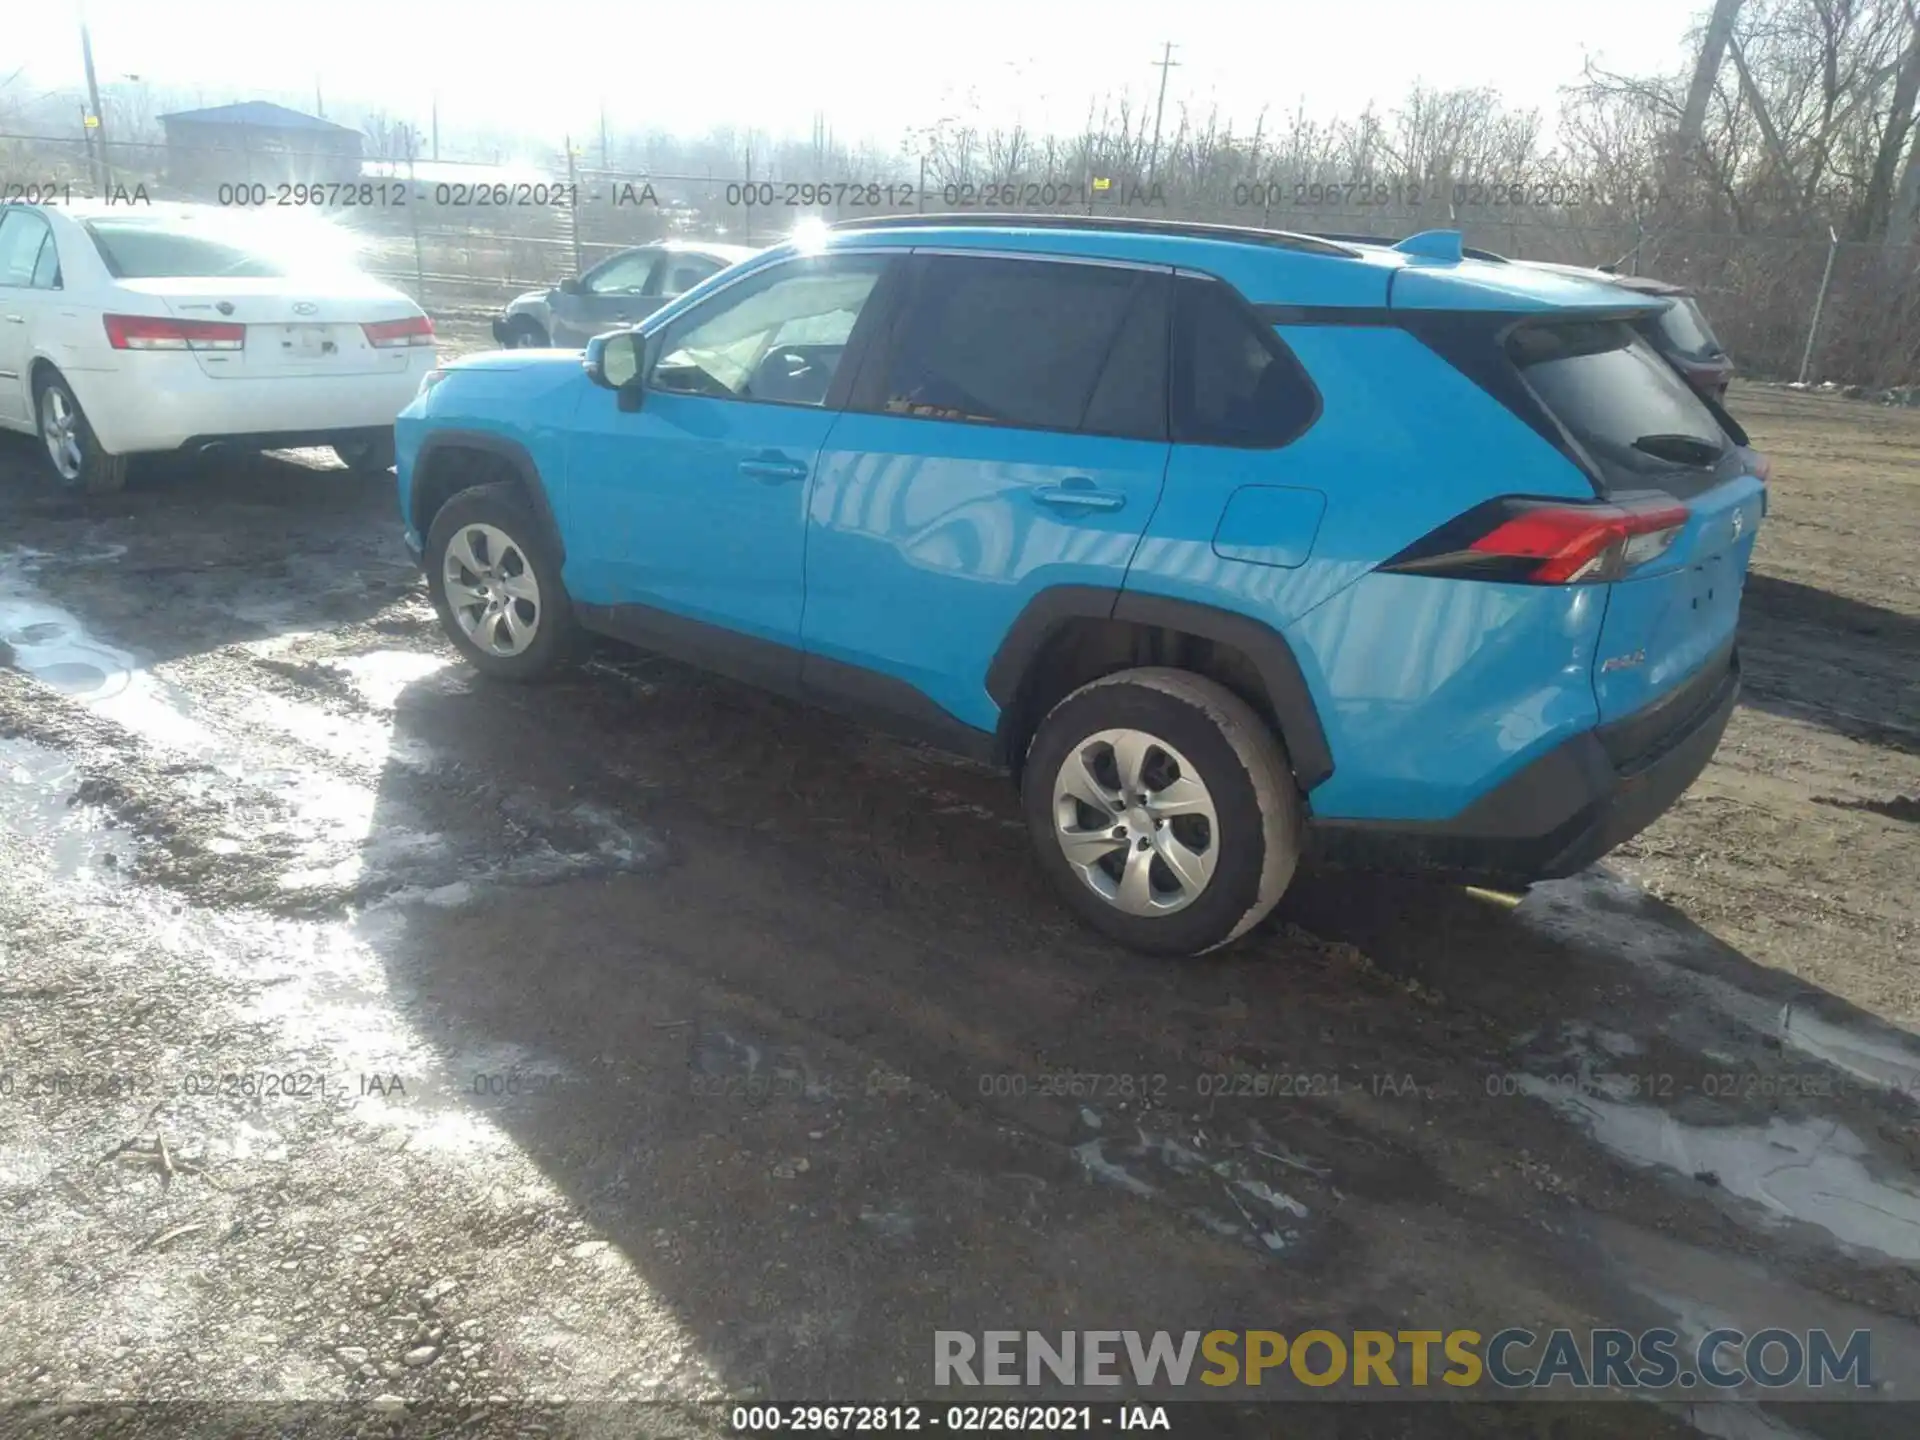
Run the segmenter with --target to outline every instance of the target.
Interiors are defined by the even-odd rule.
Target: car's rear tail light
[[[362,328],[370,345],[376,348],[401,348],[409,346],[433,346],[434,333],[431,321],[425,314],[396,320],[362,323]]]
[[[1381,567],[1387,571],[1532,584],[1596,583],[1610,581],[1666,552],[1684,528],[1690,515],[1685,505],[1666,499],[1606,504],[1550,501],[1510,496],[1481,506],[1431,532]]]
[[[237,351],[244,348],[245,326],[241,324],[131,315],[108,314],[103,317],[106,333],[111,347],[120,350],[156,350]]]

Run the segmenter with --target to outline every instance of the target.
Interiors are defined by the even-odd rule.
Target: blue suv
[[[1011,770],[1040,859],[1068,904],[1113,940],[1154,954],[1193,955],[1241,937],[1277,903],[1305,852],[1507,886],[1574,872],[1653,821],[1696,778],[1717,745],[1739,688],[1734,641],[1744,576],[1765,504],[1766,464],[1717,402],[1698,396],[1634,325],[1656,304],[1606,284],[1464,256],[1458,234],[1431,231],[1388,246],[1221,226],[979,215],[898,217],[827,228],[742,261],[585,352],[510,351],[468,358],[432,375],[397,424],[400,512],[449,638],[481,673],[517,681],[548,675],[594,631],[835,707]]]

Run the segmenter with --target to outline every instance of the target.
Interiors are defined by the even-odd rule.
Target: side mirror
[[[569,295],[578,295],[584,293],[584,288],[581,278],[577,276],[568,276],[562,280],[557,288],[561,293]]]
[[[644,337],[636,331],[626,330],[593,337],[587,344],[582,365],[593,383],[616,392],[620,410],[632,412],[641,408],[644,395]]]

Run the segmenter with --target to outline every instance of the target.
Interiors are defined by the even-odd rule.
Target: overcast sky
[[[541,0],[541,4],[400,0],[16,0],[7,18],[0,82],[22,62],[35,93],[82,80],[77,18],[86,11],[103,86],[128,73],[209,104],[290,92],[311,98],[317,73],[330,109],[377,105],[424,125],[436,91],[444,134],[487,123],[555,137],[593,131],[603,98],[612,125],[700,132],[721,125],[805,134],[819,110],[842,139],[864,134],[892,144],[906,127],[928,123],[973,97],[1000,122],[1076,130],[1092,94],[1129,92],[1151,104],[1162,41],[1176,44],[1167,100],[1203,112],[1212,104],[1248,126],[1261,109],[1352,115],[1372,101],[1389,108],[1414,84],[1496,87],[1514,107],[1539,106],[1552,122],[1559,87],[1577,80],[1588,58],[1628,72],[1673,69],[1698,5],[1691,0],[1501,3],[1490,0],[1159,0],[947,0],[742,0],[712,5],[634,0]]]

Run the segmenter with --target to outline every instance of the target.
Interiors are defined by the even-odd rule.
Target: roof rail
[[[1345,244],[1362,244],[1394,248],[1401,244],[1404,237],[1397,237],[1350,233],[1315,232],[1309,233],[1318,238]],[[1512,263],[1510,258],[1489,250],[1463,246],[1461,252],[1464,257],[1490,263]]]
[[[917,213],[868,217],[832,222],[828,228],[837,231],[923,227],[981,227],[1078,230],[1179,236],[1183,238],[1220,240],[1357,259],[1357,252],[1329,237],[1217,223],[1050,213],[1030,214],[979,212]]]

